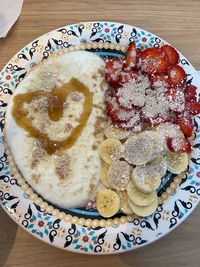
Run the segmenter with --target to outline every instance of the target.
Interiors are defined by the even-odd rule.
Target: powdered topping
[[[148,77],[140,74],[137,80],[131,79],[128,83],[122,84],[124,85],[120,88],[118,90],[116,94],[117,97],[120,105],[126,108],[131,108],[134,106],[140,107],[144,106],[145,102],[145,90],[150,87],[150,83]]]
[[[126,189],[130,179],[130,175],[132,170],[132,168],[127,162],[118,160],[112,163],[107,173],[108,181],[112,187],[113,188],[118,190],[122,190]]]
[[[168,103],[166,100],[166,98],[165,93],[166,89],[163,85],[163,87],[158,87],[158,88],[154,90],[150,89],[146,90],[145,102],[145,106],[142,109],[142,111],[145,117],[148,117],[149,119],[154,118],[159,114],[160,115],[167,115],[169,114],[169,110]]]
[[[55,162],[55,172],[58,176],[60,180],[62,180],[68,177],[70,172],[70,159],[68,155],[66,154],[62,156],[57,158]]]
[[[163,149],[162,142],[158,135],[152,132],[142,132],[142,133],[137,135],[137,136],[130,137],[124,144],[125,148],[125,154],[124,158],[131,164],[138,165],[144,164],[151,160],[153,160]]]

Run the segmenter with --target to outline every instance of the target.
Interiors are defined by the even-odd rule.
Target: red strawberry
[[[138,97],[134,97],[136,96],[135,92],[129,84],[126,87],[126,83],[123,87],[118,88],[116,95],[117,101],[120,107],[127,110],[131,110],[134,108],[140,108],[145,105],[144,98],[144,94],[142,93],[138,93]]]
[[[200,103],[199,103],[195,101],[190,101],[192,102],[187,102],[185,105],[185,111],[186,109],[188,113],[192,115],[196,115],[200,113]]]
[[[183,91],[179,88],[175,87],[170,87],[166,93],[166,97],[168,101],[170,110],[180,113],[184,110],[184,104],[185,98],[184,100],[184,95]]]
[[[127,130],[131,130],[135,127],[140,125],[138,124],[142,124],[141,123],[139,116],[137,116],[138,114],[136,110],[135,111],[135,115],[133,115],[131,119],[128,121],[124,123],[117,123],[117,126],[122,129]]]
[[[133,80],[137,80],[138,78],[138,72],[134,70],[130,70],[127,69],[123,70],[122,70],[119,75],[119,78],[118,83],[121,85],[125,83],[128,83],[129,81],[135,79]]]
[[[135,111],[128,111],[121,108],[119,106],[116,100],[116,97],[113,96],[110,100],[111,101],[107,101],[106,106],[107,104],[107,114],[110,116],[113,123],[118,125],[118,124],[122,123],[126,123],[126,122],[130,121],[131,118],[135,115]]]
[[[180,128],[186,137],[188,137],[192,136],[193,129],[194,127],[192,119],[190,115],[186,113],[183,116],[177,120],[176,123],[177,124],[181,127]]]
[[[173,65],[168,68],[167,72],[169,79],[170,83],[173,85],[179,85],[184,86],[186,81],[186,74],[184,70],[181,66],[177,65]]]
[[[154,48],[149,48],[143,51],[141,55],[141,68],[144,72],[149,74],[156,73],[161,73],[165,72],[165,71],[169,65],[169,62],[167,57],[165,53],[159,48],[153,47]]]
[[[151,84],[152,88],[160,87],[162,84],[164,87],[168,87],[169,85],[168,80],[168,76],[165,74],[162,73],[158,74],[153,74],[149,76],[149,77]]]
[[[140,115],[141,121],[146,122],[147,122],[152,126],[156,126],[162,123],[167,122],[172,120],[172,118],[170,116],[157,114],[156,116],[152,118],[148,117],[144,114],[142,110],[141,109]]]
[[[185,99],[186,102],[195,101],[196,101],[196,95],[197,87],[192,85],[187,85],[184,91]]]
[[[141,63],[142,59],[141,60],[142,51],[137,49],[137,53],[136,62],[136,67],[139,68],[140,68]]]
[[[171,46],[169,45],[165,45],[161,47],[161,50],[165,52],[168,58],[170,66],[171,65],[178,64],[179,58],[179,56],[178,52]]]
[[[133,41],[133,43],[131,43],[126,53],[125,58],[125,65],[124,63],[125,68],[134,68],[136,66],[137,58],[137,52],[136,45]]]
[[[119,74],[121,72],[123,65],[123,61],[120,59],[112,59],[106,64],[105,69],[105,77],[110,86],[114,87],[118,86]]]
[[[172,152],[185,152],[189,153],[191,150],[191,145],[189,141],[187,139],[183,138],[177,138],[169,137],[168,139],[167,137],[167,141],[166,139],[168,149]]]

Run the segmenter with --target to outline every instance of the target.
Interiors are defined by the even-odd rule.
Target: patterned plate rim
[[[52,53],[59,50],[72,45],[89,42],[111,42],[127,46],[130,42],[135,41],[138,47],[142,49],[151,46],[159,46],[167,42],[156,36],[146,31],[133,26],[112,22],[97,21],[99,22],[83,22],[59,28],[41,36],[30,43],[26,46],[13,57],[3,69],[0,76],[0,94],[1,99],[0,126],[2,131],[1,135],[0,166],[2,173],[0,177],[0,197],[1,205],[11,218],[26,230],[34,236],[44,241],[57,247],[80,253],[99,254],[110,254],[126,251],[152,243],[176,228],[194,209],[199,201],[200,189],[198,179],[200,175],[198,171],[200,162],[198,156],[199,122],[199,117],[195,117],[195,132],[194,149],[189,168],[178,188],[157,210],[153,215],[147,218],[140,219],[136,218],[131,222],[121,225],[109,227],[97,227],[93,225],[89,227],[79,225],[73,222],[69,223],[63,221],[62,218],[56,218],[50,215],[28,199],[26,195],[22,193],[16,181],[9,172],[6,155],[3,154],[4,150],[3,139],[3,129],[6,103],[11,92],[24,77],[27,70],[32,68],[34,64],[47,57]],[[191,64],[180,53],[180,63],[188,74],[187,82],[197,86],[200,80]],[[18,196],[20,190],[22,196]]]

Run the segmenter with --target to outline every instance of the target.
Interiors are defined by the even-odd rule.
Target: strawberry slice
[[[165,45],[161,47],[161,50],[165,52],[168,58],[170,66],[171,65],[178,64],[179,58],[179,56],[178,52],[171,46],[169,45]]]
[[[119,88],[118,89],[116,95],[117,101],[121,108],[128,110],[132,110],[134,108],[140,108],[145,105],[144,92],[139,92],[135,93],[134,86],[134,84],[124,84],[124,86]]]
[[[134,110],[130,111],[125,110],[121,108],[120,107],[117,102],[115,96],[114,96],[106,103],[107,109],[107,113],[111,118],[112,122],[115,124],[125,123],[131,120],[131,118],[135,115],[135,111]]]
[[[106,64],[105,69],[105,77],[107,81],[111,87],[117,87],[118,85],[119,75],[122,69],[123,65],[123,61],[120,59],[112,59]]]
[[[196,98],[196,95],[197,87],[192,85],[187,85],[184,91],[185,99],[186,102],[194,101],[198,100]]]
[[[165,71],[169,65],[169,62],[165,52],[164,52],[159,48],[154,47],[152,48],[148,48],[142,52],[141,57],[141,67],[142,71],[149,74],[156,73],[161,73],[165,72]]]
[[[184,114],[184,115],[176,121],[176,125],[177,123],[180,127],[180,128],[186,137],[188,137],[192,136],[193,129],[194,127],[193,123],[192,118],[189,114],[185,113]]]
[[[199,103],[195,101],[190,101],[192,102],[187,102],[185,105],[185,110],[190,114],[194,116],[195,115],[199,114],[200,112],[200,103]]]
[[[142,51],[137,49],[136,63],[136,67],[139,69],[140,68],[142,59],[141,60],[142,52]]]
[[[131,130],[137,126],[138,126],[142,123],[140,119],[139,114],[137,110],[133,110],[132,113],[132,117],[129,121],[122,123],[117,123],[117,126],[122,129],[127,130]]]
[[[137,58],[137,52],[136,45],[133,41],[133,43],[131,43],[127,51],[126,50],[125,59],[125,65],[124,63],[125,68],[134,68],[136,66]]]
[[[191,150],[191,145],[189,141],[187,139],[183,138],[178,138],[168,137],[166,141],[168,149],[172,152],[185,152],[189,153]]]
[[[118,83],[121,85],[125,83],[127,83],[132,80],[135,79],[133,80],[137,80],[139,75],[137,71],[133,70],[129,69],[131,70],[126,69],[124,70],[122,70],[119,75]]]
[[[174,112],[181,113],[184,109],[184,104],[185,100],[183,91],[179,88],[175,87],[170,87],[166,93],[166,97],[169,104],[169,107],[171,111],[176,111]]]
[[[184,70],[181,66],[177,65],[173,65],[168,68],[167,72],[169,79],[170,83],[173,85],[184,86],[186,81],[186,74]]]
[[[151,87],[154,89],[158,87],[163,87],[163,85],[166,89],[169,85],[168,80],[168,76],[165,74],[161,73],[159,74],[153,74],[149,76],[150,81],[151,83]]]
[[[142,111],[141,111],[140,115],[141,119],[141,121],[146,122],[148,122],[152,127],[153,125],[153,127],[165,122],[171,121],[171,117],[166,115],[165,116],[163,115],[158,114],[154,117],[152,118],[146,117]]]

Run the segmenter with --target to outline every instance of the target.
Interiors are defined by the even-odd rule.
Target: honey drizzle
[[[24,129],[28,132],[30,137],[37,138],[40,142],[42,147],[46,150],[49,155],[54,154],[56,151],[68,149],[73,146],[73,145],[80,135],[85,126],[90,115],[92,110],[92,96],[89,91],[88,87],[75,78],[72,78],[70,81],[59,88],[51,92],[45,92],[41,90],[34,91],[34,92],[16,95],[13,100],[14,104],[12,110],[12,115],[19,126]],[[30,104],[33,99],[42,96],[46,96],[48,99],[48,112],[49,118],[53,121],[59,121],[63,114],[63,105],[67,98],[69,94],[74,91],[84,94],[84,99],[83,110],[78,121],[78,125],[72,131],[70,135],[66,139],[62,141],[58,141],[52,140],[44,133],[33,127],[31,119],[27,117],[28,113],[27,109],[24,107],[24,103]]]

